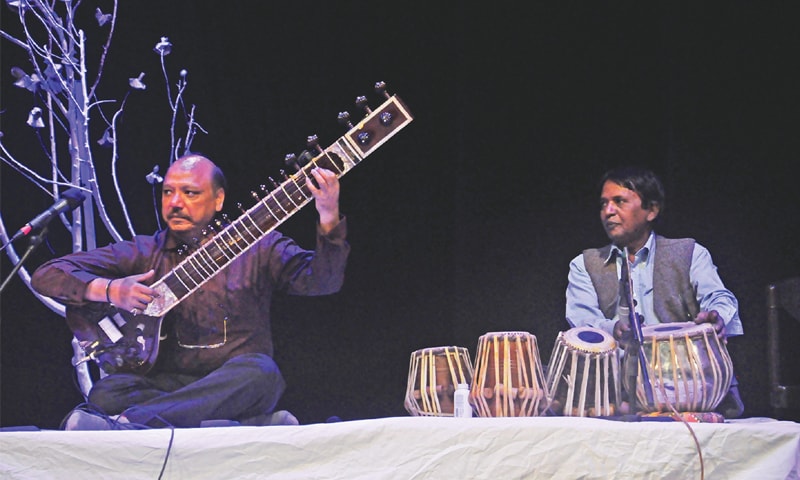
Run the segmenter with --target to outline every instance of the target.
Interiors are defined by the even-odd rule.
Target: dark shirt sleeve
[[[273,261],[269,262],[270,272],[278,289],[292,295],[324,295],[338,292],[343,285],[347,258],[349,254],[350,248],[346,240],[346,219],[342,218],[338,224],[327,235],[323,235],[318,224],[316,246],[314,251],[304,250],[288,237],[281,237],[273,246],[270,253]]]
[[[84,296],[88,284],[95,278],[117,278],[147,271],[147,258],[152,254],[155,244],[153,237],[143,236],[130,241],[119,242],[87,252],[76,252],[47,262],[36,269],[31,279],[31,285],[38,293],[52,298],[64,304],[80,306],[89,303]]]

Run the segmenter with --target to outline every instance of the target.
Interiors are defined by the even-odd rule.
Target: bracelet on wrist
[[[115,279],[111,279],[107,282],[105,290],[105,294],[107,302],[108,303],[113,307],[113,303],[110,298],[110,289],[111,285],[114,280]]]

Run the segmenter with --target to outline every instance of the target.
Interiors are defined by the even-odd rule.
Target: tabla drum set
[[[469,399],[473,409],[480,416],[539,416],[546,405],[547,398],[543,372],[536,337],[528,332],[515,331],[511,332],[490,332],[480,337],[474,366],[466,348],[456,346],[427,348],[412,352],[405,401],[405,407],[412,416],[453,416],[454,411],[452,398],[457,384],[464,383],[470,385]]]
[[[412,352],[404,406],[412,416],[454,416],[453,395],[458,384],[469,384],[469,399],[475,415],[483,417],[557,416],[602,417],[631,413],[654,414],[677,412],[710,412],[724,399],[733,376],[733,366],[725,344],[719,341],[712,325],[680,322],[642,326],[642,336],[647,376],[638,367],[636,392],[625,392],[622,379],[626,374],[624,365],[641,365],[625,361],[632,353],[621,350],[613,337],[605,331],[590,327],[577,327],[558,333],[549,363],[542,364],[536,336],[524,331],[489,332],[479,337],[474,363],[466,347],[448,346],[425,348]],[[652,395],[652,402],[648,402],[642,378],[647,378]],[[631,412],[627,398],[635,396],[638,412]]]
[[[727,394],[733,375],[733,366],[725,344],[720,342],[712,325],[705,323],[682,322],[642,326],[642,331],[644,340],[643,347],[648,367],[649,379],[653,400],[652,405],[645,402],[645,394],[641,377],[641,369],[637,368],[638,377],[636,394],[640,404],[644,405],[647,412],[668,412],[673,409],[686,412],[705,412],[713,410]]]

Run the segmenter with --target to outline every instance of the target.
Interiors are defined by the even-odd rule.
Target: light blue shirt
[[[689,277],[701,311],[715,310],[724,318],[727,336],[742,335],[743,331],[738,311],[738,300],[723,284],[708,250],[695,242],[692,256]],[[581,254],[574,258],[570,263],[566,296],[566,318],[571,326],[591,326],[613,334],[613,328],[618,319],[616,315],[611,319],[605,318],[600,308],[598,298]],[[631,266],[631,275],[636,310],[643,318],[643,325],[661,323],[655,313],[653,305],[653,274],[655,250],[655,235],[652,231],[645,245],[638,251]],[[623,258],[622,251],[613,245],[608,261],[614,258],[617,264],[617,274],[619,279]]]

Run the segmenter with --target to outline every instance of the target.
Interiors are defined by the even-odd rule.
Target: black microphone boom
[[[635,308],[634,290],[632,278],[630,274],[630,264],[627,246],[623,252],[624,256],[620,281],[620,297],[618,311],[620,315],[626,314],[632,337],[628,339],[626,350],[628,365],[628,377],[631,406],[635,406],[638,401],[637,384],[637,363],[645,395],[646,407],[655,405],[653,395],[652,386],[649,379],[648,362],[644,349],[644,342],[642,330],[641,319]]]
[[[70,188],[62,194],[60,198],[53,205],[33,219],[17,231],[11,239],[13,241],[18,238],[30,234],[32,231],[40,229],[47,225],[53,218],[63,213],[74,210],[85,200],[86,194],[78,188]]]

